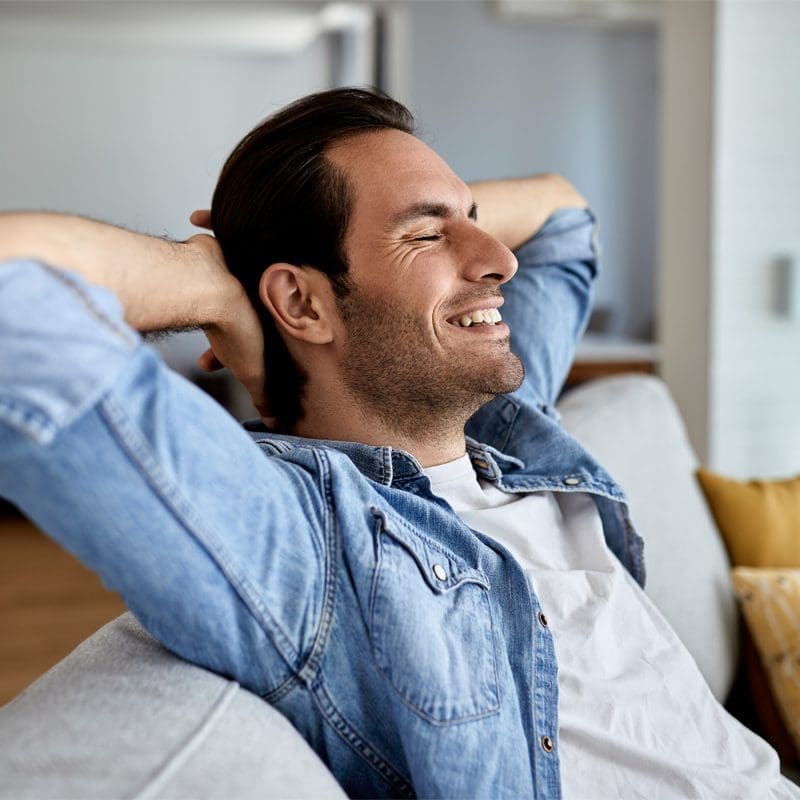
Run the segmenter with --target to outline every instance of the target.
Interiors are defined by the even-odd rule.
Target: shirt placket
[[[534,642],[532,686],[534,717],[534,738],[531,743],[537,798],[556,800],[561,797],[558,742],[558,702],[557,665],[553,639],[548,620],[534,593],[531,591]]]

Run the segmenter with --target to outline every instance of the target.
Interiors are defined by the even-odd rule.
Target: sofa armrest
[[[268,704],[234,683],[173,656],[144,631],[131,614],[125,614],[105,626],[0,711],[0,797],[12,800],[53,797],[107,798],[112,797],[158,798],[346,798],[337,782],[291,724]]]

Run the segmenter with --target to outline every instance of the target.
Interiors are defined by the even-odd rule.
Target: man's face
[[[503,301],[498,287],[514,275],[518,264],[510,250],[476,226],[476,210],[469,189],[429,147],[413,137],[396,130],[366,133],[346,140],[331,151],[328,158],[348,177],[353,206],[345,243],[352,291],[339,304],[345,336],[340,365],[346,383],[361,399],[399,424],[413,423],[413,416],[425,428],[419,412],[470,414],[496,394],[511,391],[520,385],[523,373],[519,359],[509,350],[509,328],[502,322],[497,322]]]

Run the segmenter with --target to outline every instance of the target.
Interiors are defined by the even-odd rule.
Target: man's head
[[[264,331],[267,366],[267,389],[272,413],[287,430],[302,416],[301,397],[306,377],[292,357],[259,296],[261,275],[269,265],[282,262],[311,267],[327,275],[337,296],[347,294],[347,263],[342,244],[352,209],[346,180],[325,156],[330,146],[346,137],[369,130],[390,129],[413,132],[413,117],[402,105],[381,94],[353,89],[340,89],[304,97],[263,121],[238,144],[224,165],[212,200],[212,224],[231,272],[239,278],[260,315]]]
[[[495,394],[517,388],[522,368],[508,348],[508,332],[504,324],[462,327],[458,320],[481,309],[495,309],[502,303],[497,286],[512,275],[517,265],[508,250],[477,227],[470,191],[431,149],[413,137],[413,118],[404,107],[380,93],[343,88],[304,98],[265,121],[240,143],[225,164],[213,200],[212,221],[230,269],[241,280],[262,317],[265,336],[269,398],[283,429],[291,430],[302,415],[302,392],[308,378],[401,425],[410,418],[454,412],[466,417]]]

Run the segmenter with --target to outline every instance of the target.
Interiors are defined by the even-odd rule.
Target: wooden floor
[[[106,622],[123,612],[125,607],[118,595],[103,588],[99,579],[80,564],[70,555],[24,520],[0,517],[0,705],[5,704],[37,677],[70,652],[76,645]]]

